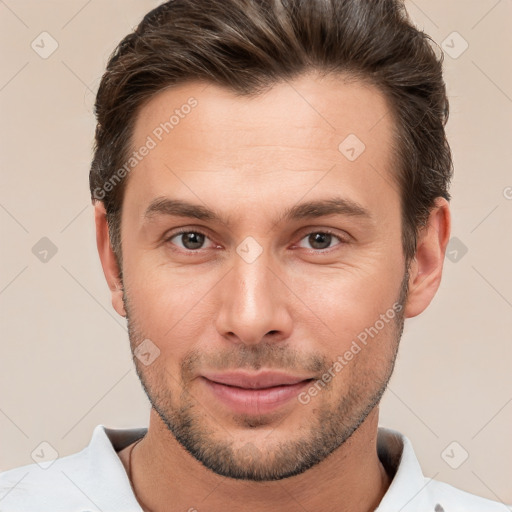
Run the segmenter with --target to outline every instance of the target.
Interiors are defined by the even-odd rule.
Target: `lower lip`
[[[310,384],[310,380],[302,381],[292,385],[284,385],[261,389],[249,389],[225,385],[202,378],[202,379],[217,398],[235,412],[243,414],[248,414],[259,415],[273,412],[284,405],[299,394],[301,390]]]

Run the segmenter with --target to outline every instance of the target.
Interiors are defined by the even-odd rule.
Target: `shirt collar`
[[[140,508],[133,493],[130,482],[117,452],[121,450],[147,433],[147,428],[121,429],[113,429],[98,425],[94,430],[89,446],[83,451],[88,451],[86,458],[91,478],[86,482],[91,489],[84,489],[85,493],[102,497],[102,503],[95,503],[99,508],[107,510],[121,504],[126,512],[140,512]],[[423,492],[431,480],[425,478],[410,442],[408,438],[396,431],[379,426],[377,443],[378,455],[386,470],[393,478],[390,486],[375,512],[407,512],[411,510],[435,510],[435,505],[428,497],[429,493]],[[118,487],[113,493],[112,482],[117,482]],[[110,491],[101,492],[97,490],[109,487]],[[82,468],[77,467],[77,479]]]
[[[141,508],[136,499],[132,489],[131,484],[122,462],[117,453],[119,451],[147,433],[147,428],[115,429],[108,428],[102,425],[98,425],[94,429],[90,443],[81,453],[84,459],[82,464],[76,464],[67,470],[69,479],[81,482],[82,492],[87,496],[94,496],[94,503],[99,510],[122,510],[126,512],[141,512]],[[83,473],[89,474],[89,478],[83,479]],[[76,471],[76,475],[72,474]]]
[[[389,488],[375,512],[406,512],[410,510],[436,510],[429,501],[426,493],[422,492],[429,484],[431,480],[425,479],[411,443],[407,437],[397,431],[379,426],[377,444],[378,455],[388,474],[394,475]]]

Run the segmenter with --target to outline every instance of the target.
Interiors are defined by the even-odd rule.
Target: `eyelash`
[[[318,233],[330,235],[338,239],[339,243],[332,247],[324,249],[306,249],[312,251],[317,254],[321,254],[329,252],[337,247],[338,245],[347,244],[348,240],[343,238],[338,234],[331,230],[327,229],[323,229],[321,230],[313,230],[304,234],[299,241],[299,242],[312,234],[318,234]],[[204,232],[198,229],[181,229],[174,232],[165,238],[164,242],[167,243],[171,242],[172,239],[181,234],[188,233],[193,233],[200,234],[204,236],[209,239],[209,236]],[[186,254],[194,254],[198,253],[203,249],[198,249],[194,250],[177,248],[178,249],[172,249]]]

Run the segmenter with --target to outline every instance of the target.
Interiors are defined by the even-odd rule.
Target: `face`
[[[127,315],[132,351],[145,353],[146,360],[134,357],[137,371],[154,409],[183,447],[213,472],[231,477],[265,481],[298,474],[323,460],[349,438],[378,402],[390,376],[402,328],[407,280],[401,242],[400,196],[393,177],[392,121],[385,98],[375,89],[361,83],[310,75],[278,85],[259,97],[244,98],[212,85],[190,83],[160,93],[141,109],[134,130],[133,147],[152,146],[128,176],[122,212],[123,302],[116,308]],[[179,113],[167,132],[162,126],[178,108]]]

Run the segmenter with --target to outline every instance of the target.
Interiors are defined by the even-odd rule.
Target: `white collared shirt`
[[[146,434],[147,428],[129,429],[112,429],[99,425],[94,429],[90,444],[80,452],[57,459],[48,466],[48,462],[24,466],[0,473],[0,512],[142,512],[141,508],[134,495],[126,472],[117,452]],[[510,512],[512,508],[459,490],[449,485],[424,477],[410,442],[406,437],[391,429],[379,428],[378,437],[378,456],[386,467],[395,473],[391,485],[375,512]]]

